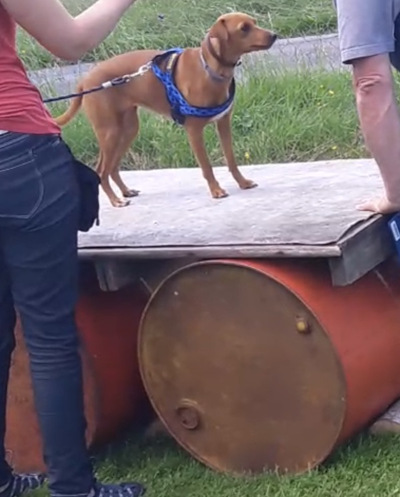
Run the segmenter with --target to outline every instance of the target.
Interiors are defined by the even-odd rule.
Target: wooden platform
[[[211,199],[199,168],[122,172],[123,176],[128,185],[141,191],[140,196],[132,200],[130,205],[124,208],[112,208],[101,192],[101,225],[79,236],[80,257],[124,259],[172,259],[184,257],[206,258],[219,257],[252,258],[275,257],[328,258],[334,285],[344,285],[352,283],[391,255],[394,250],[386,219],[369,213],[357,211],[355,207],[359,202],[381,193],[382,185],[377,166],[372,160],[348,160],[249,166],[242,166],[243,173],[258,183],[258,188],[245,191],[239,190],[225,167],[214,169],[221,186],[231,195],[221,200]]]

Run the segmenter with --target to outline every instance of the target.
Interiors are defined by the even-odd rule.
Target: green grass
[[[104,59],[118,53],[140,48],[167,48],[173,46],[197,46],[207,30],[219,15],[231,11],[240,10],[255,16],[261,25],[274,29],[283,37],[297,36],[330,32],[336,29],[336,17],[331,0],[222,0],[138,0],[137,4],[126,14],[115,31],[95,50],[85,56],[84,60],[88,61]],[[55,59],[22,31],[19,31],[18,41],[21,57],[30,70],[55,64]],[[75,14],[82,10],[84,6],[90,5],[94,0],[63,0],[66,7]],[[164,15],[163,21],[158,17]]]
[[[338,158],[366,157],[366,152],[360,135],[349,73],[301,73],[297,74],[254,75],[246,85],[239,85],[233,120],[234,149],[239,164],[302,161]],[[183,129],[152,114],[141,111],[141,131],[122,164],[124,168],[141,169],[168,167],[195,167],[195,161],[190,149]],[[82,112],[64,128],[64,135],[74,151],[82,159],[92,164],[98,151],[91,128]],[[214,165],[224,165],[224,160],[213,125],[209,125],[205,133],[207,149]],[[51,109],[55,116],[62,111],[60,107]]]
[[[393,435],[373,438],[362,435],[336,452],[327,463],[304,475],[280,477],[270,474],[249,478],[235,478],[214,472],[203,466],[178,447],[174,441],[161,439],[146,443],[132,440],[108,450],[107,456],[98,462],[98,475],[101,480],[109,482],[126,481],[140,481],[147,486],[147,497],[390,497],[400,496],[399,464],[400,466],[399,448],[400,438]]]

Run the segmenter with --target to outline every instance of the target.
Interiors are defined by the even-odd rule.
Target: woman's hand
[[[59,0],[0,0],[0,2],[14,20],[44,47],[55,56],[72,61],[79,59],[84,54],[97,46],[111,33],[126,10],[133,4],[135,0],[98,0],[91,6],[76,17],[71,16]]]

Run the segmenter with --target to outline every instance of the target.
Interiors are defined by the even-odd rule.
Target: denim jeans
[[[11,471],[5,460],[4,442],[5,424],[5,408],[11,355],[15,346],[14,329],[16,315],[14,307],[19,313],[29,354],[34,396],[44,448],[44,459],[48,469],[49,488],[52,495],[86,496],[93,486],[93,474],[85,439],[86,422],[84,415],[82,376],[78,335],[74,315],[78,291],[77,225],[79,196],[71,155],[59,135],[32,135],[10,133],[0,136],[0,485],[8,480]]]

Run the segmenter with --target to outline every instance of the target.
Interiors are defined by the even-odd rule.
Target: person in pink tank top
[[[47,483],[52,497],[138,497],[144,493],[144,487],[136,482],[106,485],[96,480],[86,446],[82,377],[77,328],[74,315],[78,292],[77,234],[79,229],[87,231],[91,226],[98,208],[98,197],[91,198],[92,206],[88,205],[88,196],[83,193],[83,174],[99,187],[96,173],[77,161],[63,140],[59,129],[44,105],[39,92],[30,82],[16,51],[16,25],[21,26],[54,55],[73,62],[105,39],[135,0],[99,0],[76,17],[72,17],[58,0],[0,0],[0,336],[0,497],[18,497]],[[7,388],[12,352],[15,346],[14,330],[16,321],[16,309],[19,313],[29,355],[35,403],[43,442],[43,454],[47,469],[46,474],[16,474],[7,463],[4,444]]]

